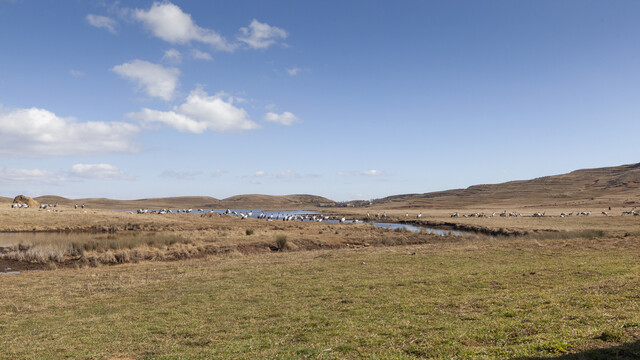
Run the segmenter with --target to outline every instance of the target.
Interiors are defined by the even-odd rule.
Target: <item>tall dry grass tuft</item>
[[[138,256],[141,252],[134,252],[133,249],[144,248],[161,249],[166,252],[172,247],[192,244],[191,240],[172,234],[132,232],[130,233],[114,234],[49,234],[43,238],[38,237],[31,242],[26,242],[13,245],[5,257],[12,260],[44,264],[51,262],[61,263],[68,259],[88,261],[90,265],[123,263],[138,259],[153,257],[159,257],[158,252],[154,252],[154,256],[149,256],[149,250],[145,251],[143,256]]]
[[[278,235],[276,238],[276,246],[279,251],[284,251],[286,248],[287,250],[287,244],[288,240],[286,235]]]

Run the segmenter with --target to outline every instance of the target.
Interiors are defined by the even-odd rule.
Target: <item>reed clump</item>
[[[176,256],[171,248],[192,244],[191,240],[173,234],[132,232],[121,234],[54,234],[28,242],[20,243],[12,246],[10,251],[4,256],[8,259],[32,263],[45,264],[51,262],[62,263],[68,260],[81,260],[91,265],[124,263],[143,258],[158,257],[157,253],[150,257],[150,249],[161,250],[172,256]],[[181,249],[177,256],[181,256],[185,252]],[[139,251],[140,247],[148,250],[143,252]]]

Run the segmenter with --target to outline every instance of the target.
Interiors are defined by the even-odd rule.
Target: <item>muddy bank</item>
[[[504,228],[497,228],[485,227],[477,225],[467,224],[462,224],[453,222],[429,220],[399,220],[398,223],[403,224],[408,224],[416,226],[429,227],[440,229],[461,231],[494,236],[505,236],[509,237],[526,235],[531,232],[528,231]],[[542,231],[557,231],[555,230],[539,230]]]

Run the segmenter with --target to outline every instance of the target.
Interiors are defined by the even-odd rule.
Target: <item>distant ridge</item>
[[[451,208],[471,206],[504,206],[516,204],[534,206],[575,206],[584,205],[621,206],[640,206],[640,163],[628,165],[578,170],[565,174],[542,177],[530,180],[513,181],[497,184],[475,185],[467,188],[420,194],[407,194],[391,196],[375,200],[374,205],[392,208],[404,208],[408,207],[425,208]]]
[[[470,207],[549,206],[581,207],[586,206],[636,206],[640,207],[640,163],[627,165],[578,170],[565,174],[542,177],[530,180],[521,180],[495,184],[474,185],[464,189],[458,189],[420,194],[401,194],[374,200],[373,206],[379,208],[423,208],[446,209]],[[70,199],[52,195],[41,196],[34,199],[43,204],[78,205],[84,204],[92,208],[105,209],[172,208],[234,208],[297,209],[324,206],[336,203],[324,197],[302,194],[274,196],[270,195],[249,194],[233,196],[222,200],[206,196],[194,196],[154,198],[131,200],[117,200],[101,198]],[[0,202],[10,203],[12,198],[0,197]],[[350,204],[362,204],[362,201],[354,201]]]
[[[90,208],[105,209],[127,209],[150,208],[243,208],[287,208],[292,209],[310,207],[315,207],[322,203],[332,203],[334,202],[323,197],[311,195],[285,195],[281,196],[261,195],[242,195],[234,196],[221,200],[212,197],[204,196],[192,196],[138,199],[134,200],[118,200],[102,198],[92,198],[72,199],[51,195],[47,195],[34,198],[39,202],[45,204],[53,204],[58,203],[59,205],[72,206],[76,204],[80,205],[84,204]],[[8,202],[12,199],[6,198]]]

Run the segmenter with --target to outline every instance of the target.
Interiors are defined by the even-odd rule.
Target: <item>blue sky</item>
[[[122,199],[203,194],[219,198],[240,194],[316,194],[336,200],[367,199],[405,193],[420,193],[557,174],[580,169],[639,162],[640,106],[640,1],[346,1],[129,1],[125,2],[0,0],[0,196],[56,194],[67,197],[105,197]]]

